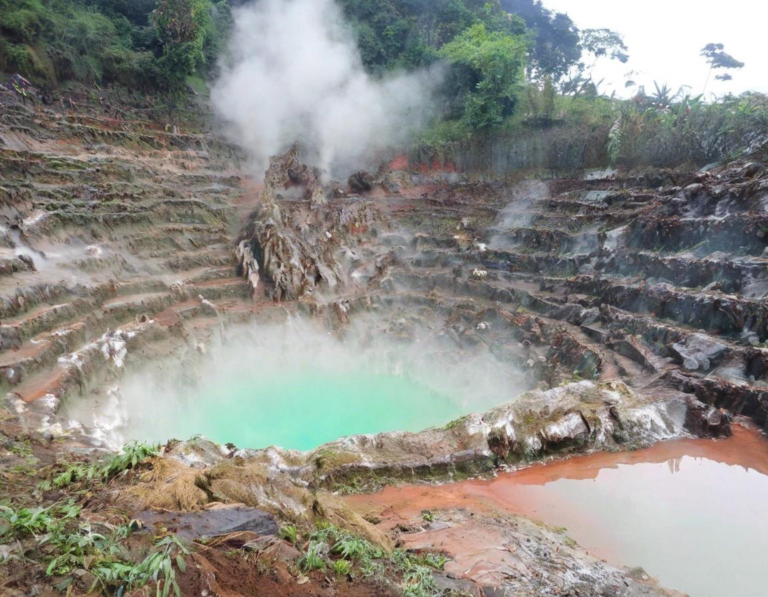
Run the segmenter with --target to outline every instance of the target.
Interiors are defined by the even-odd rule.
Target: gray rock
[[[716,365],[718,361],[728,350],[728,345],[716,341],[707,335],[701,334],[693,334],[684,341],[686,342],[675,343],[670,346],[670,350],[676,358],[678,362],[681,362],[684,368],[691,371],[697,371],[708,372]]]
[[[694,183],[684,188],[684,193],[687,198],[691,198],[697,196],[702,192],[704,188],[702,184],[698,183]]]
[[[261,510],[241,505],[220,505],[198,512],[146,511],[139,514],[137,518],[148,526],[161,526],[173,531],[177,536],[186,539],[196,539],[202,537],[210,537],[224,535],[237,532],[248,531],[262,535],[275,535],[278,531],[278,526],[273,516]]]

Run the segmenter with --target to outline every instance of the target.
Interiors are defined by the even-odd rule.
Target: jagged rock
[[[501,459],[507,459],[512,451],[515,449],[515,440],[507,435],[506,429],[502,427],[502,428],[491,430],[488,436],[488,448]]]
[[[567,444],[579,444],[584,445],[589,437],[591,430],[581,412],[573,412],[563,417],[559,421],[550,423],[543,428],[540,433],[547,447],[555,447],[559,448]]]
[[[717,363],[719,358],[728,350],[728,346],[722,343],[717,342],[710,337],[702,334],[693,334],[687,338],[684,342],[673,343],[670,347],[670,351],[687,370],[709,372]]]
[[[700,183],[695,183],[685,187],[684,192],[687,198],[692,198],[698,196],[704,189],[704,185]]]
[[[381,216],[369,202],[349,202],[347,206],[334,206],[328,213],[323,208],[327,202],[327,194],[319,179],[319,173],[314,173],[305,195],[312,209],[297,226],[289,214],[282,214],[276,192],[291,179],[286,171],[307,172],[307,168],[298,161],[298,146],[294,146],[285,155],[273,158],[266,175],[261,210],[254,215],[239,237],[238,249],[239,269],[243,276],[248,275],[253,289],[256,284],[255,272],[266,281],[266,290],[275,300],[291,300],[311,295],[319,285],[336,290],[347,283],[347,275],[342,266],[343,256],[342,243],[351,238],[370,233],[371,222]]]
[[[259,282],[259,265],[253,253],[252,246],[245,240],[240,242],[237,248],[238,268],[238,273],[248,281],[252,297],[254,296],[258,288]]]
[[[374,183],[374,179],[372,175],[364,171],[359,171],[350,176],[348,180],[348,184],[351,190],[356,193],[364,193],[369,192],[373,189]]]
[[[441,573],[435,573],[433,576],[436,586],[443,594],[450,595],[460,595],[463,597],[484,597],[485,593],[472,581],[453,578],[447,574]]]
[[[755,162],[750,162],[742,167],[738,174],[741,179],[754,178],[764,170],[764,166],[762,164]]]
[[[713,406],[709,406],[694,398],[689,398],[687,402],[688,409],[686,417],[686,428],[699,437],[711,437],[715,438],[724,437],[730,437],[732,434],[730,424],[732,417],[726,412]]]

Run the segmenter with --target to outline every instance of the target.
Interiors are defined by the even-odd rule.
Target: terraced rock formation
[[[2,209],[0,302],[1,374],[3,389],[30,426],[39,426],[55,414],[60,403],[81,394],[105,401],[124,368],[172,352],[181,358],[226,317],[237,318],[252,312],[248,284],[236,276],[232,240],[242,206],[240,180],[233,168],[234,151],[207,135],[166,132],[160,125],[138,119],[118,121],[80,113],[34,112],[20,105],[5,106],[0,133],[0,160]]]
[[[569,375],[602,380],[622,379],[637,392],[667,398],[673,394],[693,396],[708,405],[766,423],[766,357],[768,260],[766,222],[768,203],[768,173],[763,165],[753,162],[732,165],[705,173],[648,172],[524,184],[511,191],[506,185],[454,186],[435,195],[432,214],[410,214],[424,229],[431,222],[454,228],[446,207],[458,207],[462,219],[452,238],[430,241],[404,277],[410,283],[495,301],[523,321],[533,319],[544,336],[525,338],[525,353],[516,355],[519,363],[531,353],[547,361],[542,377],[552,384],[567,380]]]
[[[399,481],[439,480],[492,472],[496,468],[579,451],[630,448],[686,434],[728,436],[733,417],[748,417],[765,428],[768,423],[768,171],[761,162],[741,162],[703,172],[645,171],[502,183],[455,181],[381,168],[375,175],[355,174],[346,185],[327,183],[323,175],[301,163],[298,147],[274,160],[262,187],[239,171],[237,152],[211,134],[180,132],[138,118],[116,121],[92,112],[64,113],[7,105],[0,120],[0,380],[22,428],[79,446],[106,447],[124,421],[110,419],[72,420],[67,407],[77,401],[105,414],[120,401],[120,382],[126,372],[176,369],[193,379],[212,339],[236,323],[284,321],[292,313],[317,321],[342,339],[365,346],[382,342],[429,351],[430,357],[457,364],[479,356],[523,395],[482,415],[470,413],[443,428],[344,438],[306,454],[261,446],[222,447],[201,439],[171,445],[152,471],[108,498],[122,508],[198,510],[219,501],[243,503],[303,526],[329,519],[389,548],[388,537],[327,492],[359,490]],[[665,594],[661,589],[589,560],[590,575],[557,577],[583,595],[600,594],[594,581],[623,585],[616,595]],[[512,581],[500,580],[498,590],[555,590],[537,573]],[[559,549],[552,536],[527,530],[545,552]],[[586,563],[586,553],[568,551],[566,556]]]

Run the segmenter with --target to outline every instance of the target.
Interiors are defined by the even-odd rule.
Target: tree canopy
[[[462,122],[472,130],[487,130],[499,126],[505,118],[514,112],[518,94],[524,80],[526,44],[524,38],[495,31],[489,31],[485,24],[477,23],[442,48],[440,52],[454,67],[449,86],[456,91],[454,104],[459,104]]]
[[[533,36],[533,42],[530,49],[528,67],[529,73],[535,76],[540,75],[544,78],[550,77],[554,82],[559,82],[581,58],[582,53],[579,30],[567,14],[553,12],[544,8],[540,0],[501,0],[501,8],[522,18]]]
[[[515,112],[527,74],[539,88],[581,94],[590,87],[592,67],[603,58],[626,61],[627,49],[618,33],[604,29],[579,31],[567,15],[547,10],[540,0],[338,0],[357,41],[364,67],[375,76],[394,69],[412,70],[440,61],[447,63],[446,106],[444,116],[470,130],[491,131]],[[55,83],[70,80],[102,84],[117,83],[159,93],[183,91],[191,75],[210,76],[231,27],[231,9],[250,0],[0,0],[0,70],[20,73],[35,80]],[[722,47],[714,45],[708,58],[715,68],[728,68]],[[552,107],[540,111],[551,119]]]
[[[19,72],[41,82],[53,83],[75,80],[88,83],[118,83],[147,90],[178,91],[183,87],[188,76],[198,72],[202,73],[214,64],[222,39],[226,36],[230,18],[228,0],[47,0],[0,0],[0,70]]]

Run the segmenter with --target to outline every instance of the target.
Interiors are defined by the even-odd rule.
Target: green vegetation
[[[339,0],[356,34],[364,64],[371,72],[379,73],[396,68],[410,69],[428,65],[438,60],[438,50],[464,31],[481,22],[494,31],[504,30],[512,35],[525,33],[525,28],[521,20],[512,18],[499,7],[498,0],[489,2],[478,0]]]
[[[84,464],[80,463],[68,465],[63,472],[40,484],[40,489],[45,490],[64,488],[76,483],[98,480],[106,481],[124,471],[135,467],[147,459],[158,455],[160,446],[133,442],[124,446],[122,452],[109,457],[103,462]]]
[[[306,551],[298,561],[299,568],[305,573],[306,573],[316,570],[324,570],[326,567],[326,563],[321,553],[321,549],[323,548],[323,544],[315,541],[311,541]]]
[[[0,506],[0,544],[22,545],[25,562],[38,561],[47,575],[54,578],[56,589],[67,593],[78,579],[89,578],[87,591],[108,594],[124,594],[153,584],[157,597],[180,596],[180,591],[176,578],[177,570],[183,572],[186,567],[184,558],[190,551],[173,536],[161,537],[149,548],[140,553],[126,541],[139,526],[136,522],[117,527],[106,522],[93,522],[83,517],[82,507],[70,498],[61,500],[62,490],[77,483],[88,482],[91,490],[94,483],[104,483],[125,471],[135,468],[158,453],[158,447],[135,443],[125,447],[122,453],[93,464],[68,465],[64,470],[39,486],[41,491],[53,491],[59,500],[45,507],[36,507],[5,505]],[[79,495],[71,490],[68,495]]]
[[[652,94],[628,80],[627,88],[637,87],[633,100],[601,96],[600,83],[592,78],[596,64],[608,60],[627,62],[628,50],[619,34],[607,29],[578,29],[568,16],[545,9],[540,0],[339,0],[359,45],[364,67],[376,77],[394,69],[412,70],[442,62],[445,66],[445,83],[438,117],[416,142],[411,156],[426,163],[452,161],[472,143],[474,155],[481,155],[483,144],[514,143],[520,138],[529,152],[528,138],[536,137],[538,153],[527,162],[554,169],[593,167],[611,162],[625,166],[703,164],[737,156],[764,144],[768,131],[767,100],[761,93],[710,101],[658,85]],[[204,91],[204,81],[212,76],[232,26],[232,9],[246,0],[0,0],[0,72],[18,72],[42,86],[74,82],[98,85],[118,84],[143,92],[165,93],[175,98],[187,90]],[[715,43],[706,45],[700,53],[722,82],[745,65]],[[508,164],[507,171],[520,166]]]
[[[498,128],[515,110],[518,95],[523,83],[526,45],[523,37],[488,31],[484,24],[478,23],[467,30],[441,49],[440,55],[448,60],[453,66],[448,87],[458,91],[451,104],[459,104],[462,124],[469,130],[485,131]]]
[[[358,574],[364,577],[386,577],[393,574],[400,579],[403,595],[410,597],[434,597],[440,594],[432,575],[433,570],[442,570],[447,560],[443,555],[433,553],[413,554],[397,549],[390,554],[368,541],[328,524],[321,524],[311,535],[298,564],[304,574],[316,570],[325,570],[329,568],[337,575],[354,577]]]
[[[143,90],[178,92],[183,89],[187,76],[208,72],[214,65],[222,41],[227,34],[231,18],[227,0],[15,0],[0,0],[0,70],[20,73],[40,83],[53,84],[71,81],[101,84],[115,83]]]
[[[374,74],[397,68],[410,69],[427,66],[441,60],[449,65],[444,87],[445,103],[442,120],[436,125],[435,136],[459,139],[477,132],[488,132],[496,129],[509,117],[514,114],[525,80],[526,55],[535,48],[532,35],[521,18],[504,10],[498,0],[339,0],[353,26],[365,67]]]
[[[597,95],[597,86],[591,78],[595,65],[605,59],[627,62],[627,49],[620,35],[608,29],[592,29],[579,31],[567,15],[546,10],[539,0],[339,0],[354,29],[366,68],[375,74],[398,68],[411,69],[428,65],[440,60],[448,64],[444,93],[446,100],[442,117],[422,139],[424,145],[435,147],[484,135],[503,134],[531,116],[544,119],[549,125],[557,114],[554,99],[556,92],[572,96]],[[533,99],[538,94],[542,96],[543,102]]]
[[[768,140],[768,97],[758,93],[748,93],[738,97],[729,95],[712,102],[704,102],[702,96],[692,97],[682,90],[673,95],[668,88],[656,86],[655,94],[648,95],[641,89],[633,100],[614,103],[614,119],[608,137],[608,153],[614,163],[630,167],[642,164],[671,167],[685,163],[702,164],[737,158],[742,154],[758,149]]]
[[[142,526],[137,520],[115,526],[94,512],[91,501],[107,483],[115,482],[124,472],[149,466],[149,460],[158,454],[158,447],[134,443],[125,447],[122,453],[96,462],[55,466],[49,480],[35,491],[24,495],[23,504],[6,502],[0,506],[0,544],[9,546],[6,563],[15,560],[22,566],[31,566],[51,578],[50,585],[62,594],[153,595],[159,597],[180,596],[179,575],[185,572],[190,548],[161,528],[158,537],[145,533],[133,536]],[[441,594],[434,581],[433,572],[444,568],[446,557],[433,553],[410,554],[398,549],[391,553],[365,539],[327,523],[319,522],[313,531],[307,531],[305,543],[296,525],[286,524],[280,528],[279,536],[297,546],[302,553],[296,564],[298,571],[307,574],[318,571],[349,579],[372,578],[398,586],[402,593],[411,597],[436,597]],[[47,505],[38,507],[26,505],[33,500],[49,501]],[[131,477],[124,477],[123,482],[131,484]],[[88,511],[82,508],[88,502]]]
[[[466,415],[451,421],[444,426],[445,430],[450,430],[458,428],[464,425],[469,418],[469,415]]]
[[[349,576],[351,572],[352,568],[352,563],[346,560],[338,560],[333,563],[333,569],[334,573],[340,576]]]
[[[297,528],[293,525],[284,525],[279,529],[278,536],[283,539],[296,546],[298,539],[298,532]]]
[[[578,63],[582,55],[582,49],[580,45],[580,32],[566,14],[552,12],[544,8],[539,0],[500,0],[503,9],[522,18],[530,32],[532,39],[528,60],[528,71],[532,78],[549,78],[557,83],[563,79],[574,65]]]
[[[24,507],[16,510],[7,506],[0,506],[0,520],[3,526],[0,530],[0,539],[4,540],[9,537],[20,537],[31,536],[36,537],[48,534],[60,529],[67,520],[76,517],[80,511],[70,503],[63,505],[32,509]]]

